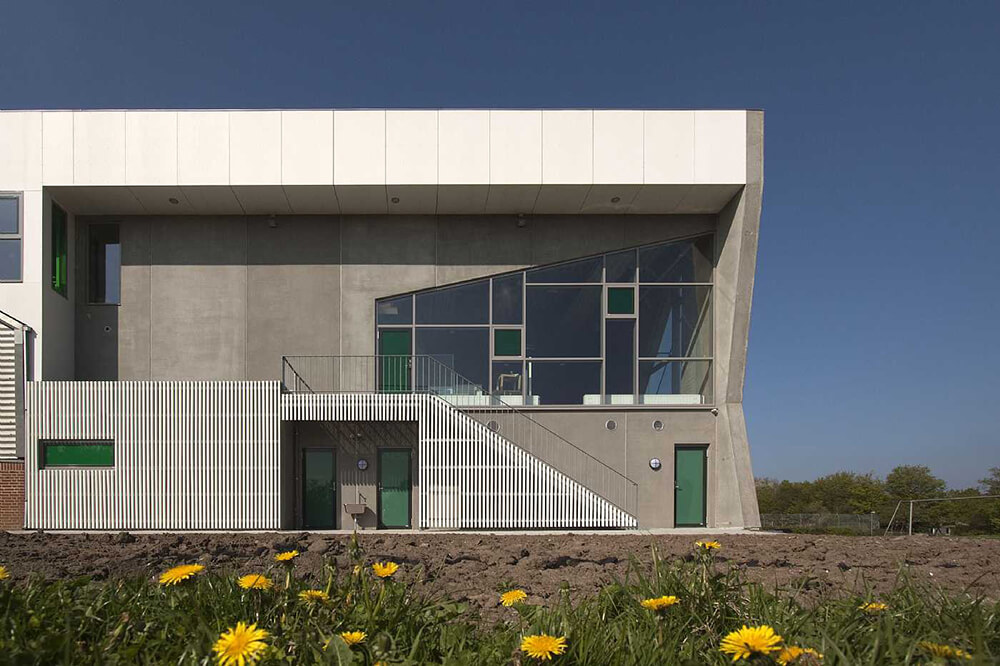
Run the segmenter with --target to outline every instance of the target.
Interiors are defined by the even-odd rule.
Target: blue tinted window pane
[[[712,287],[704,286],[693,287],[639,286],[639,357],[712,357],[712,314],[710,296]]]
[[[493,279],[493,324],[520,324],[522,320],[522,291],[523,273],[518,273]]]
[[[606,364],[605,391],[607,395],[630,396],[634,394],[633,382],[635,354],[634,349],[634,337],[635,321],[631,319],[608,319],[606,323],[605,352]]]
[[[528,404],[560,405],[601,404],[600,383],[601,363],[597,361],[544,362],[536,361],[528,361],[528,375],[529,373]]]
[[[642,404],[700,404],[712,402],[711,361],[639,361],[639,387]]]
[[[451,287],[443,288],[417,294],[416,299],[416,324],[487,324],[489,307],[489,280]]]
[[[602,282],[603,256],[590,258],[551,266],[529,270],[526,274],[528,283],[591,283]]]
[[[377,306],[377,323],[382,325],[403,324],[412,324],[412,296],[408,295],[400,297],[378,301]]]
[[[0,234],[19,234],[19,199],[15,197],[0,197]]]
[[[708,283],[712,281],[713,256],[713,236],[705,236],[694,239],[669,243],[639,249],[639,282],[701,282]]]
[[[527,291],[526,354],[530,357],[565,358],[588,357],[599,357],[602,319],[600,286],[564,287],[544,287],[528,286]]]
[[[0,239],[0,281],[17,281],[21,280],[21,239]]]
[[[634,283],[636,274],[636,250],[629,250],[606,255],[606,281],[610,283]]]
[[[489,328],[421,328],[416,329],[415,354],[430,356],[485,392],[489,384]],[[430,389],[437,393],[445,395],[452,393],[468,393],[467,383],[449,373],[433,371],[435,364],[427,364],[417,363],[417,385],[419,391]]]

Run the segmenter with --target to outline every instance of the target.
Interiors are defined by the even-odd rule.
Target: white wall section
[[[279,529],[279,466],[280,424],[278,418],[280,390],[278,382],[31,382],[26,389],[25,495],[26,499],[25,527],[31,529]],[[89,438],[114,440],[114,468],[40,468],[39,439],[85,439]]]

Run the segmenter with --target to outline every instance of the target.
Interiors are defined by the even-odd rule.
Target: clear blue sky
[[[0,108],[352,107],[571,107],[760,108],[765,110],[765,192],[745,403],[756,474],[802,480],[843,469],[883,473],[898,463],[928,464],[953,486],[971,484],[1000,462],[1000,352],[1000,263],[1000,2],[881,3],[717,2],[584,3],[362,2],[343,9],[338,2],[9,2],[0,25]]]

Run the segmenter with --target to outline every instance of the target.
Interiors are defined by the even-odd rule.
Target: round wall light
[[[491,420],[486,424],[488,429],[489,429],[494,432],[498,432],[499,430],[499,425],[497,421],[493,420]]]
[[[654,431],[662,431],[664,427],[663,421],[659,420],[654,420],[652,424],[652,427]]]
[[[652,470],[656,471],[662,468],[662,464],[659,458],[654,458],[649,459],[649,465]]]
[[[607,420],[605,425],[607,429],[607,430],[612,431],[616,430],[617,426],[617,425],[616,421],[610,419],[608,420]]]
[[[363,471],[367,469],[369,464],[367,460],[363,458],[357,460],[357,468],[362,471]]]

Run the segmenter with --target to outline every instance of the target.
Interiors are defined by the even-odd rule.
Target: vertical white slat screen
[[[419,526],[426,529],[636,528],[636,518],[515,445],[496,432],[436,396],[424,394],[367,394],[283,394],[281,419],[291,421],[380,421],[401,420],[418,422],[419,440],[418,462]]]
[[[26,528],[34,529],[279,529],[280,384],[276,382],[30,382],[26,392]],[[108,439],[114,442],[113,468],[40,468],[39,439]]]
[[[7,459],[13,459],[17,458],[16,443],[16,378],[15,331],[0,324],[0,460]]]

